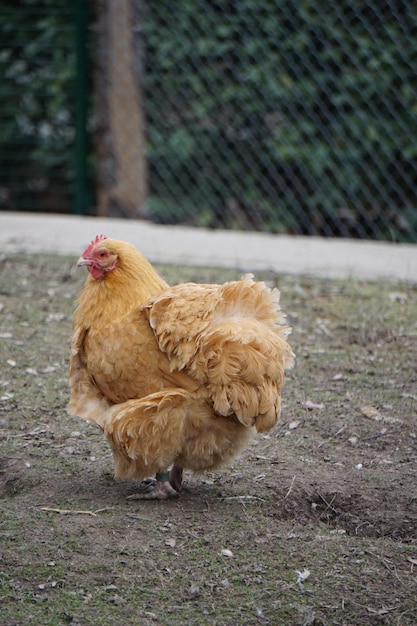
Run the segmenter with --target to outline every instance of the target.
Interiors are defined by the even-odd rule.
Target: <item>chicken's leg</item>
[[[169,482],[172,487],[177,491],[175,492],[180,492],[182,487],[182,483],[183,471],[182,467],[180,467],[174,464],[170,472],[169,478]]]
[[[157,473],[155,478],[148,478],[141,482],[138,492],[127,497],[129,500],[148,499],[165,499],[177,497],[181,487],[183,469],[175,465],[174,465],[170,472],[163,472]]]

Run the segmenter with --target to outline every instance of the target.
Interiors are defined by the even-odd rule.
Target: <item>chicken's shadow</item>
[[[145,500],[129,499],[129,497],[139,492],[139,483],[133,480],[125,479],[115,479],[111,472],[105,472],[93,475],[81,473],[69,480],[63,477],[50,483],[45,490],[48,494],[48,502],[63,508],[88,508],[92,510],[116,507],[131,508],[138,504],[153,505],[183,505],[187,503],[205,502],[208,500],[221,503],[223,494],[219,492],[218,486],[201,482],[185,482],[182,489],[177,498],[166,500]]]

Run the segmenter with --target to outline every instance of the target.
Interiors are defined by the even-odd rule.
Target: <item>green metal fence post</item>
[[[88,65],[87,42],[88,10],[88,0],[75,0],[74,8],[75,12],[75,41],[76,51],[75,68],[76,72],[75,79],[75,115],[74,190],[73,212],[77,214],[86,214],[88,202],[87,148],[87,113],[88,91]]]

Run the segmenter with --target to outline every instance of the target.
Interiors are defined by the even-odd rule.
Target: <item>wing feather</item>
[[[292,365],[293,354],[286,340],[290,330],[280,309],[278,289],[271,290],[263,282],[255,282],[249,274],[241,280],[218,285],[183,284],[170,288],[147,303],[144,308],[161,350],[167,354],[172,371],[176,370],[183,371],[206,387],[216,412],[226,416],[234,413],[243,424],[250,426],[255,422],[258,430],[270,429],[276,421],[280,410],[280,393],[284,378],[284,370]]]

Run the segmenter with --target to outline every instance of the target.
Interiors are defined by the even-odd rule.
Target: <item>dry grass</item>
[[[283,305],[293,326],[292,344],[299,358],[287,381],[282,421],[272,434],[261,436],[233,467],[220,474],[186,478],[185,490],[179,501],[138,503],[125,500],[135,489],[134,483],[113,481],[111,455],[101,433],[91,425],[67,416],[67,365],[74,297],[84,277],[72,259],[41,256],[17,256],[0,260],[0,423],[2,440],[0,474],[1,516],[1,624],[144,625],[321,625],[414,624],[417,611],[417,489],[417,290],[409,286],[320,280],[268,275],[263,277],[280,287]],[[165,267],[160,270],[168,280],[222,281],[237,275],[233,272]]]

